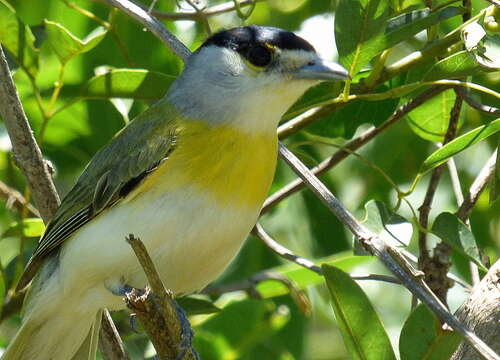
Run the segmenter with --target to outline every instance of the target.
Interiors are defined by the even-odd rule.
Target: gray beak
[[[299,79],[304,79],[326,81],[337,81],[342,80],[351,79],[350,75],[346,69],[340,65],[334,62],[328,61],[318,58],[313,63],[306,65],[302,67],[294,74],[294,78]]]

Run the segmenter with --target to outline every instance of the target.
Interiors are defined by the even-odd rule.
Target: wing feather
[[[112,141],[98,152],[84,170],[76,183],[64,199],[47,227],[18,284],[17,288],[22,289],[28,284],[36,273],[44,258],[55,251],[75,232],[100,213],[122,199],[164,160],[168,157],[175,148],[176,141],[178,134],[178,114],[167,101],[161,101],[151,107],[132,121],[112,139]]]

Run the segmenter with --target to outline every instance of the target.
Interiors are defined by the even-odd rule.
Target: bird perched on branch
[[[102,309],[118,310],[125,306],[121,295],[126,287],[144,287],[147,279],[125,237],[132,233],[143,241],[157,268],[164,285],[177,294],[200,290],[219,275],[233,258],[254,225],[273,179],[277,155],[277,125],[282,115],[307,89],[321,81],[345,80],[350,76],[340,65],[322,60],[308,42],[292,33],[272,27],[250,26],[223,31],[211,36],[187,61],[184,70],[163,98],[133,120],[94,156],[49,223],[18,285],[19,290],[31,283],[24,305],[22,326],[5,353],[4,360],[61,360],[94,358]]]

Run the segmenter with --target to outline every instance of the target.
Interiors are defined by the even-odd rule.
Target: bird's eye
[[[257,45],[252,47],[251,47],[248,53],[248,60],[254,65],[259,67],[263,67],[267,65],[271,62],[272,58],[272,54],[271,49],[261,45]]]

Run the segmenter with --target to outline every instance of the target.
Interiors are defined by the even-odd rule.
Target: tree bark
[[[496,353],[500,353],[500,260],[498,260],[490,269],[485,277],[474,287],[470,296],[464,304],[457,310],[456,315],[461,321],[479,337],[485,341]],[[450,360],[482,360],[481,356],[466,342],[463,341]]]

